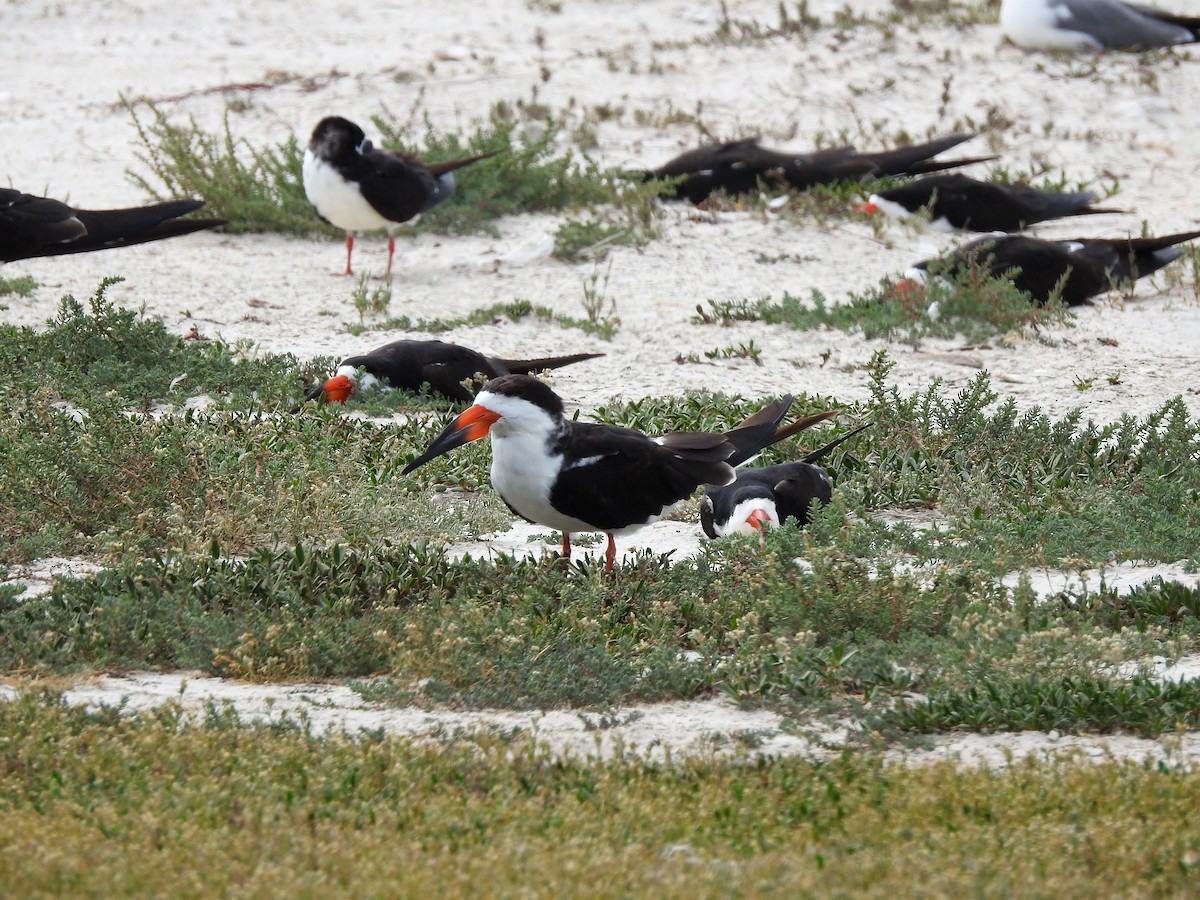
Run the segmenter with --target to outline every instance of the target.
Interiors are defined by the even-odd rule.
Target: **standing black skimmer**
[[[525,375],[506,375],[487,383],[469,408],[454,419],[423,453],[405,467],[405,474],[438,456],[491,433],[492,441],[491,483],[510,509],[525,520],[562,531],[563,558],[569,558],[571,532],[605,532],[608,538],[604,571],[612,571],[616,551],[615,538],[658,520],[703,484],[729,484],[735,477],[733,465],[747,461],[772,442],[792,399],[788,395],[770,404],[727,433],[673,432],[654,438],[628,428],[567,420],[562,401],[545,383]]]
[[[708,486],[701,502],[701,522],[704,533],[713,539],[736,533],[762,536],[766,528],[777,528],[790,517],[802,526],[810,522],[813,501],[829,502],[832,498],[832,481],[825,469],[815,464],[835,448],[869,427],[871,423],[866,423],[806,455],[800,460],[762,467],[739,469],[733,482],[724,486]]]
[[[1129,282],[1153,273],[1183,255],[1183,251],[1175,245],[1200,238],[1200,230],[1150,238],[1089,238],[1051,241],[1016,235],[988,236],[971,241],[941,260],[926,260],[917,264],[905,275],[924,284],[931,268],[937,274],[955,274],[973,265],[995,277],[1010,279],[1018,289],[1028,293],[1037,305],[1044,305],[1058,289],[1065,304],[1078,305],[1122,282]]]
[[[761,182],[775,189],[806,190],[815,186],[846,181],[863,181],[878,177],[921,174],[992,160],[994,156],[935,161],[930,158],[972,138],[974,134],[964,133],[894,150],[861,153],[849,146],[796,154],[762,148],[756,138],[704,146],[684,153],[660,167],[639,173],[644,181],[683,178],[670,196],[675,199],[685,198],[698,205],[717,189],[734,196],[756,190]]]
[[[75,209],[57,200],[31,195],[12,189],[0,189],[0,261],[9,262],[22,259],[69,254],[121,247],[184,235],[226,224],[224,219],[185,219],[179,218],[205,205],[202,200],[164,202],[143,207],[108,210],[89,210]]]
[[[1001,185],[977,180],[961,174],[953,173],[922,178],[870,195],[868,202],[859,207],[860,211],[872,214],[880,212],[902,218],[924,211],[929,215],[931,229],[943,231],[1005,232],[1021,231],[1031,224],[1055,218],[1125,212],[1117,209],[1090,206],[1097,198],[1089,192],[1065,192],[1043,191],[1023,185]]]
[[[432,392],[460,402],[469,401],[484,382],[508,374],[530,374],[604,356],[600,353],[585,353],[526,360],[490,358],[468,348],[436,340],[399,340],[375,349],[366,354],[343,359],[333,377],[311,390],[305,397],[309,400],[325,397],[326,401],[344,403],[356,387],[362,389],[378,385],[418,392],[427,384]],[[360,379],[359,370],[364,370]]]
[[[1200,16],[1172,14],[1146,5],[1109,0],[1001,0],[1000,23],[1003,32],[1014,44],[1025,49],[1046,50],[1144,50],[1200,41]]]
[[[413,157],[374,147],[360,127],[342,117],[326,117],[317,124],[304,155],[302,171],[306,195],[322,218],[347,232],[347,259],[345,275],[352,275],[351,260],[355,231],[385,227],[388,234],[388,260],[384,278],[390,278],[394,248],[394,230],[397,225],[412,219],[449,198],[455,190],[454,170],[499,153],[494,151],[451,161],[427,164]]]

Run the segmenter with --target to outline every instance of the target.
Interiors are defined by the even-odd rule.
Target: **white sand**
[[[604,165],[651,166],[702,140],[692,127],[639,125],[636,114],[696,113],[716,137],[761,133],[766,144],[801,149],[841,136],[872,150],[902,130],[921,138],[991,121],[1010,123],[960,148],[963,154],[999,153],[1010,171],[1046,163],[1071,181],[1121,182],[1112,204],[1137,213],[1048,226],[1039,233],[1062,237],[1150,232],[1165,233],[1200,228],[1194,185],[1200,157],[1200,64],[1187,49],[1143,66],[1133,54],[1059,60],[1002,46],[997,25],[820,30],[805,43],[794,37],[738,44],[692,43],[718,29],[719,3],[668,0],[543,2],[337,3],[268,0],[252,4],[192,4],[149,0],[102,4],[8,3],[0,11],[0,47],[9,74],[0,88],[8,129],[0,148],[0,179],[16,187],[95,208],[138,204],[146,199],[126,178],[126,168],[148,175],[130,119],[117,104],[118,95],[153,98],[175,122],[191,116],[214,133],[229,102],[233,131],[258,147],[307,136],[321,116],[340,113],[368,127],[372,113],[465,132],[497,101],[536,98],[555,110],[618,106],[623,114],[596,127]],[[608,400],[704,388],[757,396],[806,391],[852,401],[868,395],[862,366],[884,345],[897,363],[892,377],[905,389],[920,389],[939,377],[953,390],[986,368],[1000,394],[1058,416],[1077,406],[1097,422],[1148,413],[1176,394],[1200,414],[1200,305],[1190,267],[1139,282],[1135,299],[1106,298],[1079,312],[1076,325],[1027,339],[968,348],[960,341],[926,341],[918,350],[836,332],[804,333],[754,324],[723,328],[689,324],[697,302],[823,292],[834,302],[948,246],[949,238],[893,225],[880,240],[863,224],[794,225],[772,214],[725,212],[713,218],[673,206],[662,221],[663,236],[642,250],[615,249],[607,291],[623,324],[612,343],[526,321],[459,330],[445,337],[501,357],[603,349],[606,358],[566,369],[554,379],[565,400],[586,410]],[[33,299],[4,298],[4,320],[37,325],[53,314],[63,292],[86,298],[104,274],[124,275],[111,297],[161,317],[173,331],[255,341],[264,350],[347,356],[409,334],[374,331],[352,338],[341,325],[355,319],[349,280],[331,276],[344,262],[341,242],[206,234],[113,252],[5,265],[6,277],[28,272],[41,284]],[[532,214],[500,222],[500,236],[401,238],[391,314],[446,316],[521,297],[577,317],[592,264],[568,265],[540,255],[560,219]],[[764,363],[677,364],[675,357],[754,340]],[[730,3],[734,18],[773,26],[778,16],[776,0]],[[666,522],[625,546],[669,550],[680,526]],[[382,272],[385,242],[369,236],[355,250],[359,268]],[[828,22],[842,0],[813,0],[810,11]],[[890,10],[890,3],[856,0],[856,10]]]

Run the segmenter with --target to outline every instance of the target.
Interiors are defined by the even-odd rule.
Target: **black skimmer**
[[[605,571],[611,571],[616,556],[615,538],[658,520],[703,484],[727,484],[735,478],[733,466],[747,461],[775,440],[776,432],[791,403],[790,395],[772,403],[726,433],[672,432],[653,439],[634,429],[567,420],[562,400],[543,382],[526,375],[506,375],[488,382],[475,398],[474,404],[451,421],[427,449],[403,469],[405,474],[442,454],[490,434],[492,439],[491,484],[513,512],[526,520],[561,531],[563,558],[569,558],[571,532],[606,532]]]
[[[861,153],[849,146],[802,153],[791,153],[761,148],[757,138],[704,146],[684,153],[660,167],[639,173],[644,181],[683,178],[669,196],[699,204],[717,189],[735,195],[757,190],[760,182],[776,189],[806,190],[815,186],[846,181],[864,181],[878,177],[922,174],[996,159],[992,156],[939,161],[930,158],[972,138],[973,134],[963,133],[899,149]]]
[[[772,465],[738,470],[734,482],[724,486],[707,486],[701,504],[701,524],[705,534],[713,539],[736,533],[762,536],[765,529],[778,527],[788,519],[794,519],[801,527],[811,521],[812,505],[817,500],[827,504],[832,498],[832,481],[826,470],[815,464],[837,447],[854,437],[871,425],[866,423],[828,443],[799,460]]]
[[[1144,50],[1200,41],[1200,16],[1174,14],[1146,5],[1109,0],[1001,0],[1000,25],[1005,36],[1020,48],[1040,50]]]
[[[605,355],[600,353],[585,353],[526,360],[490,358],[468,348],[436,340],[399,340],[375,349],[366,354],[343,359],[333,377],[312,389],[305,397],[309,400],[323,398],[330,402],[345,402],[356,387],[362,389],[378,385],[417,392],[427,383],[432,392],[459,402],[469,401],[485,381],[507,374],[528,374],[561,367]]]
[[[167,202],[126,209],[100,210],[75,209],[57,200],[31,195],[12,189],[0,189],[0,261],[9,262],[22,259],[69,254],[121,247],[184,235],[226,224],[224,219],[185,219],[181,217],[203,206],[203,201],[193,200]]]
[[[1032,224],[1056,218],[1125,212],[1119,209],[1094,207],[1096,196],[1088,192],[1064,192],[1044,191],[1023,185],[1001,185],[977,180],[961,174],[953,173],[925,177],[872,194],[859,210],[869,214],[882,213],[902,218],[924,211],[929,217],[931,228],[942,231],[1019,232]]]
[[[347,262],[344,275],[352,275],[351,259],[355,233],[361,230],[383,228],[388,232],[388,259],[384,278],[390,278],[394,247],[394,229],[398,224],[408,221],[448,199],[455,190],[454,170],[499,153],[494,151],[447,162],[425,163],[413,157],[374,147],[360,127],[342,117],[325,117],[315,128],[303,159],[302,173],[306,195],[323,219],[346,231]]]
[[[1035,303],[1043,305],[1058,291],[1064,303],[1078,306],[1121,282],[1129,282],[1153,273],[1184,254],[1177,245],[1200,237],[1200,230],[1150,238],[1091,238],[1049,241],[1020,235],[986,236],[965,244],[948,257],[920,262],[905,274],[923,284],[932,268],[934,274],[955,274],[974,265],[995,277],[1009,278],[1017,288],[1029,294]]]

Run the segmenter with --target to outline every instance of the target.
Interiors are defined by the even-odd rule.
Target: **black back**
[[[786,397],[767,406],[727,433],[673,432],[654,440],[636,430],[588,423],[568,422],[550,452],[563,455],[566,460],[589,460],[588,464],[576,466],[564,465],[551,492],[550,501],[559,511],[589,523],[599,530],[612,531],[661,515],[663,510],[690,496],[698,486],[727,484],[734,479],[734,471],[728,461],[736,455],[756,453],[770,442],[776,427],[790,406],[791,398]]]
[[[27,194],[11,189],[0,189],[0,261],[9,262],[21,259],[70,254],[127,246],[183,235],[227,224],[222,219],[180,219],[185,215],[203,206],[199,200],[176,201],[117,210],[77,210],[56,200]]]
[[[641,173],[644,180],[684,178],[670,196],[700,203],[717,189],[735,195],[757,190],[761,184],[776,189],[806,190],[817,185],[862,180],[883,175],[913,174],[961,165],[993,158],[985,157],[943,162],[926,166],[929,158],[971,138],[974,134],[957,134],[922,144],[886,151],[859,153],[849,146],[799,153],[772,150],[761,146],[757,138],[707,145],[683,153],[658,168]]]
[[[604,354],[577,354],[528,360],[510,360],[487,357],[476,351],[462,346],[435,340],[399,340],[375,349],[366,354],[345,358],[340,365],[362,369],[394,388],[417,392],[427,383],[432,392],[459,402],[469,402],[482,385],[489,380],[510,373],[525,374],[555,368],[598,357]],[[322,391],[322,385],[318,384],[307,394],[307,399],[317,399]]]
[[[829,502],[832,498],[832,483],[824,469],[809,462],[798,461],[739,471],[735,482],[730,485],[706,488],[706,502],[701,505],[701,524],[706,535],[711,538],[717,538],[716,524],[727,525],[736,506],[743,501],[753,499],[773,499],[781,524],[790,518],[802,526],[811,521],[813,501]]]
[[[1062,300],[1069,305],[1080,305],[1111,287],[1115,282],[1135,280],[1156,271],[1183,254],[1175,245],[1200,237],[1200,231],[1150,238],[1100,239],[1080,239],[1076,241],[1049,241],[1018,235],[981,238],[959,247],[945,263],[950,274],[958,273],[973,262],[995,277],[1007,277],[1038,304],[1045,304],[1060,285]],[[931,262],[927,261],[917,265],[927,269]]]
[[[1042,191],[1023,185],[1000,185],[977,180],[961,174],[953,173],[926,177],[878,192],[880,197],[900,204],[911,212],[927,209],[932,219],[945,218],[951,226],[964,230],[1017,232],[1031,224],[1061,217],[1106,213],[1120,211],[1089,206],[1096,198],[1089,192],[1052,192]]]
[[[461,159],[429,164],[409,155],[374,147],[360,127],[345,118],[333,116],[322,119],[314,129],[309,146],[312,153],[334,167],[344,179],[358,184],[363,197],[384,218],[397,223],[407,221],[451,197],[454,190],[453,170],[494,155],[498,150]]]

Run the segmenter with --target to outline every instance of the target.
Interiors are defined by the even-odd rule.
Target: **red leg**
[[[384,279],[386,280],[390,279],[395,245],[394,237],[389,230],[388,239],[388,255],[386,269]]]
[[[351,258],[354,241],[354,236],[353,232],[347,232],[346,244],[347,254],[347,260],[344,275],[349,276],[353,274],[351,267]]]
[[[612,572],[616,554],[615,540],[613,534],[607,533],[608,542],[605,557],[605,566],[604,570],[607,574]]]
[[[571,553],[570,533],[565,531],[562,534],[562,551],[561,555],[563,560],[569,561]]]

